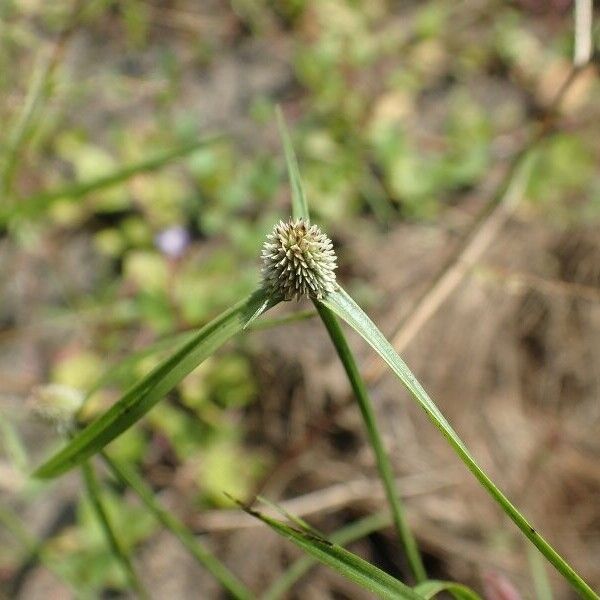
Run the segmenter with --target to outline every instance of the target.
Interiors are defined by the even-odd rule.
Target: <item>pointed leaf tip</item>
[[[295,220],[302,218],[308,221],[310,220],[308,205],[301,178],[297,159],[281,108],[278,104],[276,107],[276,116],[280,136],[283,145],[291,188],[292,198],[292,214]]]
[[[75,436],[67,445],[33,473],[33,477],[44,479],[52,478],[62,474],[96,453],[137,422],[158,402],[186,376],[234,335],[242,331],[249,320],[253,320],[266,310],[274,305],[264,290],[259,289],[249,297],[227,310],[203,327],[190,339],[146,376],[140,380],[109,409]]]

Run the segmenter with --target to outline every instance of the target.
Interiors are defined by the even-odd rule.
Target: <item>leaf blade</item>
[[[115,364],[111,364],[97,379],[86,392],[86,400],[103,387],[116,380],[136,366],[146,357],[156,355],[171,349],[189,340],[196,334],[197,328],[190,329],[176,332],[168,335],[135,352],[128,355]],[[246,326],[243,333],[265,330],[293,323],[314,317],[317,313],[311,310],[305,310],[278,317],[254,320]],[[3,424],[0,414],[0,431]]]
[[[337,531],[330,536],[330,540],[343,546],[366,536],[391,524],[391,517],[386,513],[376,513],[363,518]],[[261,596],[261,600],[276,600],[284,596],[291,587],[316,564],[319,563],[317,559],[311,556],[303,556],[290,565],[268,588],[266,592]]]
[[[281,109],[278,105],[276,108],[276,115],[279,132],[284,149],[288,174],[291,186],[292,198],[292,214],[294,219],[302,218],[306,220],[310,220],[308,205],[301,178],[298,163],[289,132],[286,125]]]
[[[131,468],[116,461],[102,450],[101,454],[104,461],[113,474],[125,485],[132,489],[155,518],[172,533],[199,563],[211,573],[232,596],[238,600],[250,600],[253,596],[249,589],[220,561],[203,545],[199,542],[191,531],[176,517],[161,505],[150,488],[145,483],[141,477]]]
[[[454,582],[450,581],[428,580],[418,585],[413,589],[427,600],[433,599],[438,594],[445,591],[451,594],[457,600],[481,600],[481,597],[467,586]]]
[[[11,508],[0,502],[0,526],[7,530],[23,548],[27,552],[21,563],[27,564],[34,560],[37,561],[61,580],[70,588],[75,598],[86,599],[91,598],[90,590],[81,583],[72,572],[63,572],[50,555],[46,548],[43,540],[39,540],[31,534],[26,528],[19,515]]]
[[[465,445],[413,374],[388,341],[371,320],[345,291],[339,285],[337,290],[327,295],[321,302],[352,327],[384,360],[401,381],[449,443],[462,461],[507,515],[566,580],[585,598],[592,600],[599,600],[597,594],[565,560],[536,530],[501,491],[477,463]]]
[[[222,139],[222,135],[211,135],[160,153],[133,164],[124,167],[108,174],[89,181],[77,182],[58,189],[39,192],[22,199],[12,207],[8,207],[0,212],[0,223],[4,223],[15,214],[30,216],[44,210],[55,201],[60,199],[75,200],[89,193],[108,188],[123,182],[138,174],[156,170],[181,157],[185,156],[206,145]]]
[[[100,485],[93,467],[89,462],[83,462],[82,467],[83,479],[92,508],[105,537],[107,544],[112,555],[116,562],[120,565],[129,584],[139,597],[145,600],[149,600],[149,595],[143,586],[136,572],[131,559],[121,540],[116,532],[105,505],[102,499]]]
[[[246,512],[262,521],[281,536],[287,538],[303,550],[321,562],[355,583],[384,599],[395,600],[402,598],[410,600],[424,600],[421,596],[403,583],[361,558],[338,545],[308,532],[296,529],[280,521],[246,508]]]
[[[214,319],[199,330],[197,334],[123,395],[119,401],[79,433],[60,451],[35,471],[33,475],[39,478],[51,478],[61,474],[79,464],[101,449],[140,419],[182,379],[230,338],[243,329],[245,324],[265,302],[267,296],[265,290],[259,289],[250,296]],[[274,305],[270,301],[265,310]]]

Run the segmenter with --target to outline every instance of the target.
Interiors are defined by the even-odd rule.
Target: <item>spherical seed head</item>
[[[59,433],[66,433],[74,424],[76,415],[83,404],[84,400],[84,395],[80,390],[61,384],[52,383],[35,387],[31,392],[28,400],[28,404],[33,413],[47,424],[51,425],[57,429]]]
[[[335,281],[336,257],[331,240],[318,227],[301,218],[287,222],[280,221],[268,236],[263,246],[262,254],[263,266],[262,272],[264,285],[273,296],[286,300],[299,299],[304,296],[320,299],[327,293],[335,290]]]

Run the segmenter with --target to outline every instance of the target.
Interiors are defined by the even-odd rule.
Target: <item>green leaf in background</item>
[[[101,527],[110,550],[114,558],[120,565],[126,577],[131,589],[135,591],[139,598],[148,599],[149,596],[138,577],[131,560],[120,539],[116,533],[103,502],[101,495],[100,485],[92,466],[88,462],[84,462],[82,466],[83,477],[86,489],[93,509],[96,517]]]
[[[532,546],[528,546],[527,551],[531,576],[535,593],[535,598],[538,600],[553,600],[553,595],[552,588],[547,571],[547,566],[541,555]]]
[[[27,94],[22,104],[20,112],[9,132],[0,162],[0,194],[6,198],[10,194],[20,154],[31,132],[33,120],[40,108],[48,97],[48,85],[54,69],[51,59],[41,52],[36,59],[31,76],[29,80]]]
[[[477,463],[464,444],[404,362],[398,355],[392,346],[367,315],[342,288],[338,287],[337,291],[327,295],[321,302],[346,322],[362,336],[385,361],[402,382],[472,473],[502,509],[548,560],[583,597],[591,599],[599,599],[594,591],[534,528],[499,489]]]
[[[419,584],[413,589],[416,592],[427,600],[433,598],[438,594],[442,592],[448,592],[457,600],[481,600],[480,596],[466,586],[454,582],[446,581],[429,580]]]
[[[97,452],[140,419],[187,375],[228,340],[243,329],[250,318],[254,316],[260,306],[265,310],[271,307],[272,303],[265,304],[266,292],[260,289],[250,296],[214,319],[199,330],[197,334],[167,359],[162,362],[148,375],[135,384],[119,401],[72,439],[65,448],[36,470],[34,476],[41,478],[50,478],[58,476]]]
[[[361,412],[371,447],[375,455],[377,466],[391,512],[398,537],[403,547],[412,574],[417,582],[421,582],[427,579],[426,571],[416,542],[408,523],[403,504],[397,491],[391,463],[384,447],[383,441],[378,429],[375,413],[365,384],[359,372],[358,367],[338,321],[334,313],[322,303],[315,301],[315,305],[328,332],[346,372]]]
[[[10,419],[0,411],[0,433],[5,454],[11,463],[20,471],[26,471],[29,461],[26,449],[21,438],[18,430]]]
[[[192,329],[170,334],[165,336],[137,351],[128,355],[102,373],[86,393],[86,399],[90,398],[93,394],[105,386],[122,378],[135,377],[135,369],[145,358],[162,353],[188,341],[195,335],[196,330]],[[254,320],[244,328],[246,332],[264,330],[300,321],[314,317],[317,313],[313,310],[304,310],[280,317],[268,319]],[[0,431],[4,425],[0,415]]]
[[[300,548],[324,564],[328,566],[343,576],[382,598],[392,600],[404,598],[412,600],[423,600],[423,597],[401,582],[368,562],[338,545],[323,538],[310,531],[306,531],[294,528],[281,521],[271,518],[239,504],[246,512],[262,521],[280,535],[290,540]]]
[[[87,194],[119,184],[140,173],[156,170],[176,159],[189,154],[208,144],[218,141],[222,136],[214,135],[194,141],[156,155],[138,163],[130,165],[109,174],[90,181],[79,182],[56,190],[52,190],[35,194],[29,197],[20,199],[18,203],[4,207],[0,211],[0,225],[17,214],[31,217],[42,212],[56,200],[76,200]]]
[[[210,572],[233,597],[242,600],[248,600],[253,597],[251,593],[238,578],[206,548],[199,542],[191,531],[176,517],[162,506],[156,499],[152,491],[137,473],[130,468],[118,462],[103,451],[102,457],[109,468],[122,483],[133,490],[156,519],[175,535],[182,544],[199,563]]]
[[[54,574],[70,588],[76,598],[83,600],[91,599],[92,595],[81,582],[71,574],[66,571],[50,554],[44,541],[40,541],[29,532],[19,516],[9,507],[0,503],[0,525],[16,539],[16,540],[26,553],[26,557],[22,560],[22,564],[28,564],[36,560],[47,569]],[[17,559],[19,552],[15,552],[13,547],[12,552]],[[7,592],[10,596],[11,591]]]

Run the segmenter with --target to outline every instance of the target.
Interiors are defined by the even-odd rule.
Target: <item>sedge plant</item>
[[[478,598],[477,594],[458,583],[434,581],[428,578],[394,480],[391,464],[384,447],[367,389],[341,327],[340,320],[360,335],[386,363],[479,483],[543,556],[565,579],[580,596],[591,600],[600,598],[576,571],[532,525],[480,466],[465,444],[384,335],[335,278],[336,256],[331,240],[311,219],[294,151],[282,118],[278,115],[291,186],[293,211],[290,219],[276,224],[264,244],[262,253],[263,267],[261,284],[253,293],[221,314],[194,333],[186,334],[182,344],[147,375],[135,383],[113,406],[75,434],[61,450],[36,470],[35,477],[55,478],[75,467],[83,465],[94,455],[100,453],[118,478],[133,488],[161,522],[181,537],[188,549],[199,551],[190,533],[153,500],[151,491],[128,470],[111,463],[104,448],[138,421],[187,375],[231,338],[261,322],[256,320],[278,303],[306,297],[312,301],[338,353],[357,401],[387,497],[391,518],[411,571],[411,581],[402,582],[337,544],[355,539],[353,531],[328,539],[294,517],[291,524],[246,507],[247,511],[301,548],[310,558],[284,575],[267,590],[265,598],[279,597],[316,559],[382,598],[431,598],[443,590],[458,598]],[[249,597],[248,591],[227,575],[211,558],[200,550],[204,562],[212,565],[211,571],[236,597]],[[379,518],[356,530],[366,533],[385,524]]]

